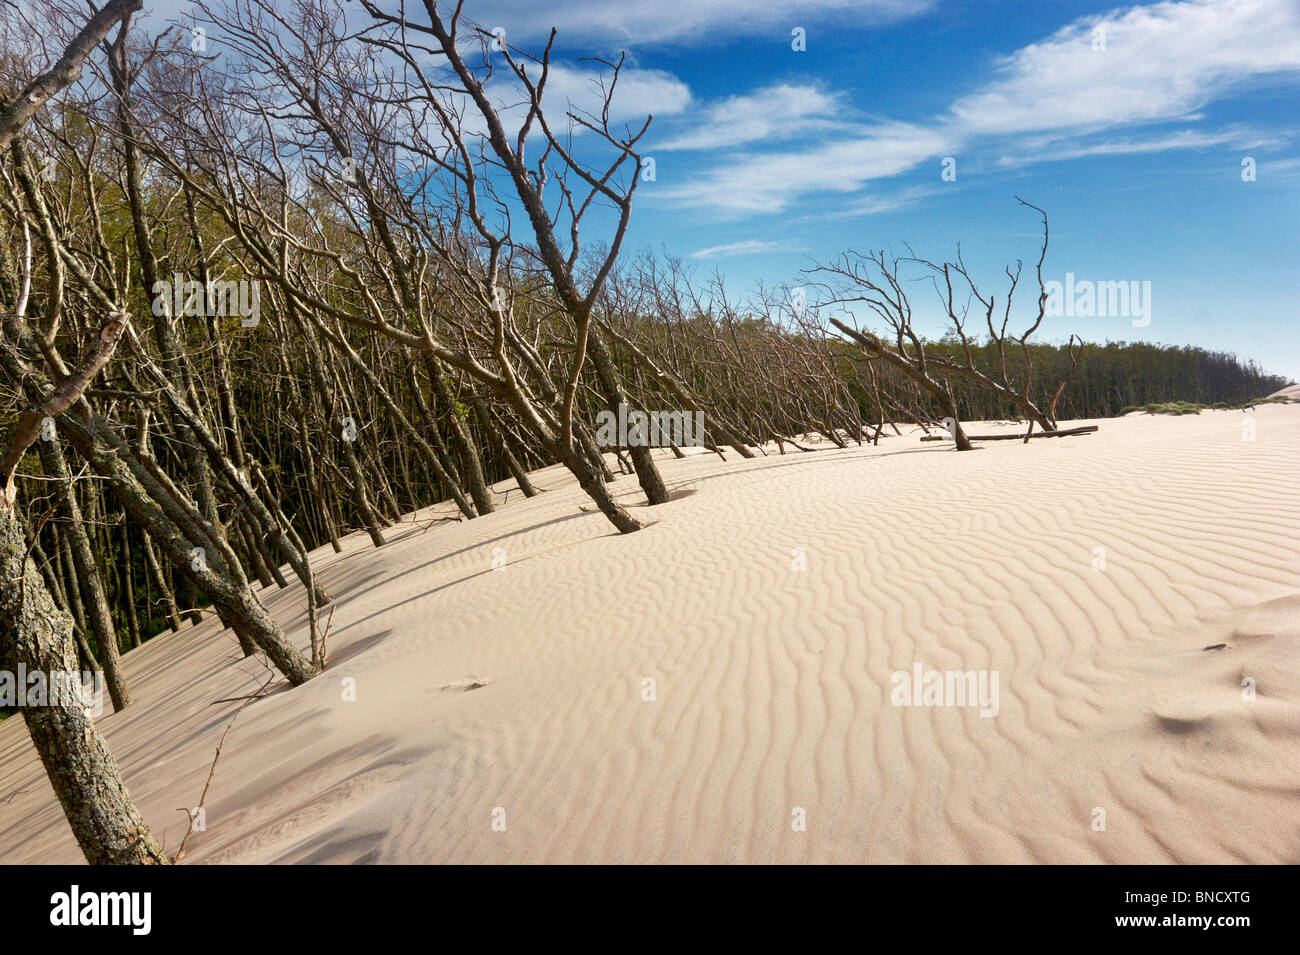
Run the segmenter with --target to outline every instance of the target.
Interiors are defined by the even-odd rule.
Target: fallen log
[[[1030,438],[1052,438],[1091,433],[1099,430],[1098,424],[1048,432],[1037,431],[1031,434]],[[1026,436],[1021,432],[1007,434],[989,435],[967,435],[971,441],[1024,440]],[[921,437],[921,441],[934,441],[953,440],[947,435],[928,435]]]

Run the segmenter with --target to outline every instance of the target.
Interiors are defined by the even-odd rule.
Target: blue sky
[[[1300,292],[1300,0],[1194,0],[1121,6],[1086,2],[851,0],[466,0],[465,13],[485,28],[504,28],[510,45],[538,53],[553,25],[559,32],[547,97],[591,108],[597,69],[581,57],[628,55],[615,102],[615,117],[631,124],[656,116],[641,149],[655,160],[655,180],[639,187],[628,244],[680,256],[703,275],[718,269],[734,290],[809,283],[799,271],[848,249],[885,248],[941,260],[961,249],[985,290],[1003,293],[1003,266],[1037,259],[1040,224],[1013,196],[1020,195],[1049,212],[1052,233],[1045,278],[1151,283],[1150,322],[1141,328],[1125,317],[1049,318],[1040,339],[1147,340],[1231,350],[1275,372],[1300,379],[1300,336],[1295,333]],[[913,300],[928,332],[940,332],[932,294],[918,284]],[[185,13],[187,0],[156,0],[152,22]],[[955,160],[956,180],[941,178],[945,158]],[[805,31],[806,50],[792,49],[795,28]],[[1254,161],[1255,181],[1242,180],[1245,159]],[[413,18],[425,19],[420,3],[408,2]]]
[[[1151,324],[1136,329],[1126,317],[1054,318],[1043,329],[1049,341],[1077,332],[1091,340],[1141,339],[1232,350],[1278,373],[1300,377],[1300,336],[1295,333],[1300,286],[1300,158],[1296,142],[1300,85],[1300,4],[1291,0],[1202,0],[1126,6],[1090,3],[955,2],[939,3],[689,2],[470,2],[466,8],[484,27],[503,26],[512,45],[535,46],[555,24],[573,98],[582,100],[583,55],[629,54],[618,114],[656,117],[643,151],[656,159],[656,179],[638,190],[630,242],[680,255],[704,273],[718,268],[735,286],[801,284],[799,270],[848,248],[913,248],[929,258],[951,257],[959,240],[969,265],[997,292],[1003,265],[1036,258],[1038,222],[1013,194],[1046,208],[1053,226],[1046,278],[1151,282]],[[956,160],[956,181],[940,178],[944,157]],[[806,31],[806,51],[792,50],[793,28]],[[1242,181],[1242,160],[1255,160],[1256,181]]]

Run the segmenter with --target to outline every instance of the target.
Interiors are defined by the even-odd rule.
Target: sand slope
[[[970,454],[919,442],[914,429],[870,447],[722,462],[712,454],[662,462],[674,501],[640,513],[657,523],[632,537],[617,536],[566,475],[552,469],[537,476],[546,493],[469,523],[431,523],[438,507],[387,533],[392,543],[376,552],[362,534],[313,556],[323,582],[338,597],[326,675],[248,707],[231,732],[188,862],[1300,862],[1300,406],[1263,406],[1256,411],[1102,421],[1099,434],[1055,440],[991,443]],[[253,691],[263,672],[214,621],[155,640],[125,657],[136,705],[99,721],[147,820],[174,850],[207,776],[214,747],[237,704],[211,702]],[[0,725],[1,862],[77,862],[80,857],[19,718]],[[923,668],[998,671],[1000,712],[986,719],[974,708],[892,706],[893,672]],[[276,617],[306,645],[303,593],[297,586],[263,595]],[[616,482],[627,503],[643,501],[633,477]],[[355,680],[356,701],[343,700],[344,679]]]
[[[1286,397],[1300,401],[1300,384],[1295,384],[1284,387],[1273,393],[1270,397]]]

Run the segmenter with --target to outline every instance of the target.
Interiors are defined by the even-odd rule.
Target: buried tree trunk
[[[219,532],[149,458],[141,457],[102,420],[91,416],[89,424],[66,412],[112,352],[125,321],[124,316],[106,325],[98,345],[47,399],[43,391],[44,376],[23,364],[14,350],[0,349],[0,361],[24,386],[34,403],[12,429],[8,448],[0,461],[3,502],[14,503],[13,472],[23,452],[34,441],[44,419],[62,417],[59,429],[96,472],[107,481],[132,518],[154,539],[190,586],[209,595],[217,611],[237,633],[247,655],[247,642],[255,643],[294,686],[304,683],[318,672],[289,641],[253,593],[232,550]]]
[[[940,400],[951,424],[949,430],[958,451],[966,451],[973,450],[973,445],[961,425],[958,413],[956,401],[949,382],[946,378],[943,382],[943,391],[940,396]]]
[[[605,483],[595,466],[582,456],[572,452],[565,454],[562,450],[559,455],[565,465],[577,478],[580,486],[594,501],[599,509],[621,533],[630,533],[641,529],[644,525],[613,500]]]
[[[380,524],[366,491],[366,478],[353,446],[357,428],[355,419],[345,412],[336,419],[332,412],[335,406],[331,385],[322,356],[310,325],[303,321],[299,326],[306,348],[312,380],[315,384],[321,408],[332,424],[337,446],[343,457],[347,475],[346,482],[361,522],[375,547],[382,547],[385,543]],[[286,300],[292,314],[291,297]]]
[[[973,446],[960,425],[955,399],[947,379],[937,381],[929,375],[923,364],[916,364],[887,346],[873,333],[854,328],[832,317],[829,322],[861,347],[868,356],[880,358],[915,382],[919,388],[933,396],[944,410],[952,424],[949,430],[955,442],[957,451],[973,450]]]
[[[260,648],[295,687],[316,676],[317,669],[290,643],[272,617],[256,599],[233,552],[223,538],[175,488],[161,483],[165,476],[151,472],[134,459],[128,447],[104,427],[95,428],[106,443],[99,445],[82,423],[70,417],[65,420],[65,432],[78,451],[109,484],[133,519],[145,528],[175,566],[195,588],[206,593],[221,616],[239,636],[242,646],[249,642]]]
[[[462,492],[453,472],[445,468],[437,453],[424,439],[403,413],[399,405],[374,372],[348,343],[345,337],[338,331],[332,331],[321,322],[316,321],[317,328],[331,345],[353,365],[366,382],[371,392],[379,397],[407,438],[411,441],[431,472],[447,490],[463,516],[469,520],[477,516]],[[480,507],[479,513],[490,512],[490,503],[487,512]]]
[[[141,538],[146,567],[153,584],[159,590],[159,599],[169,627],[174,632],[179,632],[181,625],[178,606],[148,532],[141,528]]]
[[[698,420],[703,421],[705,417],[702,405],[680,379],[657,365],[647,354],[628,338],[620,334],[607,322],[600,322],[599,327],[605,331],[637,361],[640,368],[656,382],[669,390],[682,405],[684,409],[698,415]],[[751,459],[755,457],[732,423],[724,422],[717,409],[710,409],[708,416],[709,426],[717,439],[711,444],[715,447],[726,445],[733,448],[742,458]]]
[[[15,469],[46,420],[60,415],[80,397],[111,356],[127,320],[125,315],[113,313],[103,327],[97,340],[76,367],[51,393],[30,404],[11,429],[0,460],[0,668],[11,673],[21,668],[45,676],[45,699],[24,699],[23,713],[30,735],[85,858],[92,864],[164,864],[168,861],[131,801],[114,760],[88,713],[80,682],[70,616],[56,606],[38,569],[29,561],[26,534],[17,513]]]
[[[598,328],[594,325],[589,329],[588,348],[599,384],[611,411],[616,414],[625,399],[613,362],[605,346]],[[666,503],[669,499],[666,488],[648,446],[630,443],[628,448],[637,477],[650,506]]]
[[[27,556],[26,538],[12,510],[0,506],[0,668],[13,673],[21,666],[29,673],[44,673],[47,686],[45,705],[23,705],[22,712],[35,747],[86,860],[92,864],[165,864],[169,862],[131,801],[113,757],[93,723],[82,700],[66,688],[78,689],[77,660],[70,615],[56,607],[39,573]]]
[[[476,508],[480,514],[488,514],[494,510],[490,491],[483,472],[481,460],[468,429],[457,413],[456,402],[447,380],[444,368],[435,356],[426,354],[424,357],[432,388],[433,401],[437,414],[445,415],[450,440],[462,463],[461,473],[469,489]]]
[[[525,496],[530,497],[536,496],[537,492],[531,483],[524,468],[511,451],[501,430],[494,425],[486,402],[476,394],[471,394],[470,401],[483,433],[495,439],[497,453]]]

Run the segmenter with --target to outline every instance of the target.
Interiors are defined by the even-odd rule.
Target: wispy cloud
[[[791,251],[791,247],[786,242],[767,240],[755,240],[751,239],[699,250],[690,254],[691,258],[703,259],[708,258],[720,258],[780,251]]]
[[[1245,82],[1276,73],[1300,71],[1300,4],[1277,0],[1192,0],[1162,3],[1075,21],[1039,43],[1032,44],[997,62],[995,79],[983,89],[956,100],[951,109],[954,123],[969,134],[1036,132],[1051,129],[1100,129],[1141,122],[1161,122],[1182,119]],[[1094,49],[1096,37],[1104,38],[1104,49]]]
[[[760,4],[749,0],[697,0],[668,4],[659,0],[486,0],[473,6],[472,17],[485,28],[504,27],[512,37],[535,40],[556,27],[564,41],[575,39],[628,47],[669,43],[715,45],[728,38],[773,33],[789,36],[792,25],[834,22],[838,29],[849,25],[864,26],[907,18],[930,8],[933,0],[766,0]]]
[[[610,103],[610,124],[616,129],[624,125],[638,131],[648,116],[671,117],[688,109],[693,100],[689,86],[671,73],[655,69],[623,68],[618,77],[616,91]],[[571,125],[576,135],[584,132],[581,125],[568,123],[567,113],[591,118],[600,116],[611,75],[609,71],[558,62],[549,65],[542,99],[552,128],[560,132]],[[486,88],[512,137],[528,113],[529,95],[521,82],[503,68]],[[485,135],[487,131],[475,109],[464,110],[466,130],[471,134]],[[527,64],[530,79],[536,82],[541,70],[534,64]],[[465,97],[459,100],[469,107]],[[534,128],[534,137],[541,134]]]
[[[724,148],[752,142],[782,140],[822,133],[846,125],[834,117],[844,108],[837,96],[813,85],[780,83],[747,94],[728,97],[707,105],[692,116],[690,128],[654,146],[654,151],[698,150]]]
[[[1025,143],[1018,153],[1001,156],[996,163],[1001,167],[1016,167],[1045,162],[1063,161],[1098,156],[1139,154],[1188,149],[1205,149],[1223,146],[1237,149],[1274,148],[1284,144],[1288,136],[1234,127],[1212,132],[1184,130],[1150,136],[1111,138],[1090,142],[1048,140],[1040,143]]]
[[[655,69],[624,68],[619,74],[615,94],[611,100],[611,123],[630,123],[639,127],[647,116],[665,117],[681,113],[693,102],[689,86],[671,73]],[[599,115],[611,74],[606,70],[587,69],[553,62],[549,68],[544,103],[570,104],[577,111],[591,115]]]
[[[1183,0],[1084,17],[994,63],[992,77],[979,88],[955,99],[949,109],[928,123],[837,121],[835,110],[847,97],[826,89],[782,84],[708,104],[699,112],[696,128],[677,132],[664,149],[752,146],[748,153],[731,152],[684,183],[660,188],[660,197],[730,215],[784,212],[815,193],[854,194],[873,181],[894,177],[926,161],[953,154],[964,159],[993,155],[996,168],[1098,156],[1195,149],[1268,147],[1287,142],[1289,133],[1264,134],[1238,128],[1168,130],[1169,124],[1201,121],[1206,106],[1249,85],[1300,73],[1300,3],[1275,0]],[[806,146],[794,149],[781,145],[801,108],[807,111]],[[865,213],[888,208],[889,197],[876,194],[858,203]],[[1115,135],[1144,127],[1146,134]]]
[[[672,185],[660,172],[660,188],[646,193],[668,201],[706,206],[729,213],[782,212],[813,192],[853,193],[872,180],[893,176],[945,151],[944,133],[904,123],[888,123],[858,129],[853,137],[821,144],[815,148],[772,153],[737,153],[705,173],[680,185]]]
[[[852,202],[838,205],[832,210],[819,212],[817,218],[823,220],[861,217],[895,212],[908,207],[942,192],[948,192],[953,187],[949,184],[928,187],[914,186],[857,197]]]
[[[1285,177],[1289,178],[1300,177],[1300,157],[1291,157],[1283,159],[1267,161],[1259,164],[1258,173],[1261,177],[1270,178],[1280,178]]]

